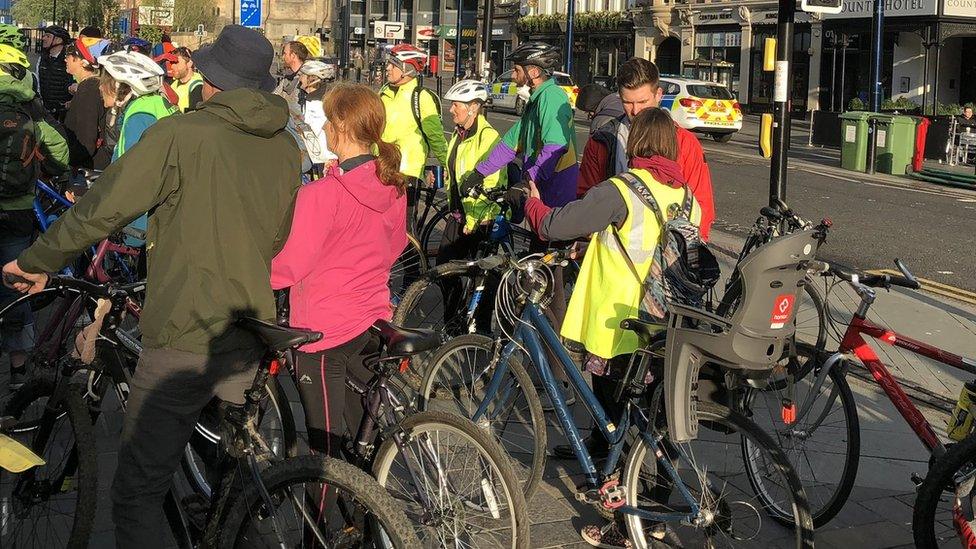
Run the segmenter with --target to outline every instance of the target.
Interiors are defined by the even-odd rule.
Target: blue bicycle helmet
[[[129,51],[137,51],[140,53],[149,54],[152,47],[151,43],[144,39],[138,37],[130,36],[123,41],[122,46]]]

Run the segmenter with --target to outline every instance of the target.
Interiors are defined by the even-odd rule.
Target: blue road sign
[[[240,5],[240,17],[241,25],[247,27],[261,27],[262,10],[261,5],[261,0],[241,0]]]

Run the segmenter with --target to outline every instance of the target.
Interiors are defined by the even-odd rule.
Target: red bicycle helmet
[[[393,47],[390,51],[391,55],[390,62],[399,68],[408,75],[415,75],[423,71],[427,61],[427,54],[409,43],[402,43]]]

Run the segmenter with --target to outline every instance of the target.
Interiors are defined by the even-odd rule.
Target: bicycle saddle
[[[377,320],[369,329],[378,336],[386,349],[388,356],[410,356],[437,347],[442,344],[441,334],[432,330],[422,329],[403,328],[384,320]]]
[[[622,329],[633,331],[643,340],[651,340],[658,334],[667,329],[667,325],[665,324],[642,320],[635,318],[626,318],[619,323]]]
[[[323,333],[282,326],[249,317],[242,317],[235,324],[257,336],[271,351],[281,351],[318,341],[323,337]]]

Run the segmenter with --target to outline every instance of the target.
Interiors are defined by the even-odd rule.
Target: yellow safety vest
[[[181,112],[185,112],[189,107],[190,93],[198,87],[203,85],[203,78],[199,73],[194,72],[191,78],[186,84],[174,79],[171,85],[172,88],[178,97],[178,106]]]
[[[451,151],[455,151],[453,157],[454,164],[445,170],[445,188],[450,196],[452,185],[457,185],[481,162],[486,159],[493,147],[500,139],[498,132],[491,126],[483,115],[478,115],[476,133],[460,141],[457,131],[454,132],[448,146],[448,157],[450,162]],[[465,217],[464,228],[473,229],[482,222],[494,219],[500,210],[499,206],[483,197],[473,198],[462,195],[461,199]],[[484,178],[483,189],[492,189],[499,186],[505,187],[507,183],[507,170],[502,169]],[[452,171],[458,181],[454,181],[451,176]]]
[[[404,175],[416,178],[422,178],[429,152],[423,136],[415,118],[411,102],[414,90],[418,85],[416,79],[412,79],[395,90],[386,85],[380,91],[380,97],[385,107],[386,115],[386,123],[382,136],[383,141],[394,143],[399,147],[401,154],[400,170]],[[421,93],[419,98],[421,121],[437,114],[437,108],[429,93]]]
[[[620,322],[627,318],[637,318],[643,292],[642,283],[649,272],[662,230],[657,218],[623,180],[616,177],[609,179],[617,187],[627,207],[627,217],[620,228],[615,231],[612,226],[592,235],[560,332],[566,338],[583,344],[590,353],[606,359],[633,352],[639,348],[639,341],[635,333],[619,328]],[[673,203],[680,207],[686,192],[657,182],[647,170],[633,168],[632,173],[647,185],[660,207],[666,212]],[[700,223],[701,210],[696,201],[692,208],[692,223]],[[637,277],[620,248],[621,242],[638,273]]]

